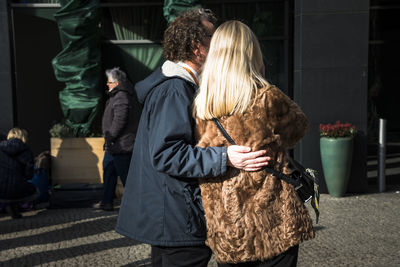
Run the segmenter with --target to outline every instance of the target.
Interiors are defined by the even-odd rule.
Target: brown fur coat
[[[307,209],[297,196],[294,187],[264,171],[252,172],[241,171],[229,167],[226,177],[208,178],[200,179],[200,184],[207,225],[207,238],[206,243],[214,252],[218,262],[225,262],[234,263],[269,259],[306,240],[314,237],[312,222]],[[308,128],[308,120],[296,103],[295,103],[276,87],[258,89],[254,105],[244,114],[224,117],[220,119],[221,123],[232,138],[239,145],[245,145],[251,147],[253,151],[267,149],[267,155],[271,157],[270,167],[287,173],[287,165],[286,150],[293,147],[303,136]],[[229,146],[229,144],[212,121],[197,120],[196,132],[199,147],[216,146]]]

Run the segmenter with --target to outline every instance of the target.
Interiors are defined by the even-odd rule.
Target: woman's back
[[[288,164],[286,150],[293,147],[301,138],[308,128],[308,121],[299,106],[277,88],[269,84],[264,77],[264,67],[261,50],[257,38],[249,27],[238,21],[228,21],[219,26],[212,38],[208,55],[203,70],[201,83],[199,92],[195,99],[193,112],[197,119],[197,145],[202,147],[213,146],[230,146],[211,119],[218,118],[225,129],[237,144],[251,147],[253,151],[264,149],[272,159],[269,163],[270,168],[286,173]],[[230,168],[224,177],[199,179],[207,226],[207,238],[206,243],[214,252],[219,263],[235,263],[263,261],[276,257],[286,257],[285,262],[291,262],[290,266],[296,265],[297,245],[303,241],[314,237],[312,222],[307,209],[297,195],[293,186],[281,180],[264,170],[251,172]]]
[[[295,193],[293,186],[281,181],[265,171],[249,172],[230,169],[226,177],[200,179],[200,183],[207,224],[207,244],[212,248],[219,262],[239,262],[265,260],[281,253],[300,242],[314,237],[311,220],[307,210]],[[277,170],[286,172],[287,161],[286,156],[286,149],[293,147],[305,133],[308,127],[308,122],[305,116],[298,106],[276,87],[257,89],[254,104],[242,114],[236,114],[220,118],[221,123],[228,133],[237,144],[249,146],[254,150],[266,149],[268,154],[272,159],[270,166]],[[213,121],[197,119],[197,132],[198,146],[204,147],[211,146],[225,146],[230,145],[219,131]]]
[[[273,153],[291,148],[298,142],[308,129],[308,120],[296,103],[291,100],[279,89],[274,86],[269,86],[271,87],[258,89],[254,102],[243,114],[234,114],[230,116],[223,116],[220,120],[225,128],[238,145],[243,145],[250,146],[253,151],[266,148],[269,153]],[[197,131],[199,134],[198,145],[202,146],[202,142],[218,146],[225,145],[230,145],[218,130],[212,121],[198,119]],[[209,131],[210,126],[215,131]]]

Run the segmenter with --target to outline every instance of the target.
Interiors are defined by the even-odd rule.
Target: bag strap
[[[288,183],[293,185],[294,186],[296,190],[302,186],[302,184],[298,181],[296,181],[292,179],[286,175],[273,169],[266,166],[265,166],[260,170],[265,170],[270,173],[274,175],[276,177],[283,180]],[[235,145],[237,145],[236,144],[229,134],[226,131],[217,118],[213,118],[212,120],[213,120],[217,127],[221,132],[226,139],[227,139],[230,144]]]
[[[217,118],[214,118],[212,119],[225,138],[226,138],[231,145],[236,145],[236,143],[234,141],[226,131]]]

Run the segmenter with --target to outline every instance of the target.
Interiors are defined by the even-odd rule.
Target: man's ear
[[[196,45],[196,47],[193,52],[194,56],[197,58],[201,56],[200,46],[198,45]]]

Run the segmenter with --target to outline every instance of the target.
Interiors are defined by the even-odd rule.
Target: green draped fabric
[[[168,23],[172,21],[175,18],[181,13],[186,10],[195,7],[202,7],[202,2],[204,1],[198,0],[165,0],[164,3],[164,9],[163,7],[164,12],[164,16]]]
[[[47,7],[45,8],[21,8],[15,9],[16,13],[21,13],[36,17],[37,17],[52,21],[55,21],[54,15],[58,8],[52,8]]]
[[[156,6],[115,7],[110,7],[109,10],[113,23],[114,32],[117,40],[150,40],[154,42],[145,44],[135,43],[131,43],[103,44],[103,62],[107,68],[117,66],[126,71],[130,79],[134,83],[143,79],[153,71],[157,67],[161,65],[164,60],[162,51],[161,40],[167,23],[162,19],[162,5]]]
[[[75,136],[87,136],[90,131],[90,126],[98,111],[98,105],[102,95],[99,89],[100,66],[100,30],[99,26],[100,20],[99,0],[60,0],[61,7],[54,15],[59,27],[61,41],[63,49],[52,61],[55,75],[58,81],[66,83],[66,87],[59,93],[59,97],[66,124],[72,128]]]
[[[137,63],[142,67],[138,68],[137,73],[140,74],[143,70],[147,69],[151,71],[161,65],[164,60],[163,57],[163,51],[161,45],[151,44],[145,45],[121,45],[120,48],[121,49],[131,56],[131,60]],[[142,77],[137,77],[140,78]]]
[[[130,80],[135,83],[143,79],[151,73],[156,68],[160,66],[164,61],[162,47],[160,44],[121,44],[105,43],[103,46],[103,64],[104,68],[110,68],[118,66],[127,73]]]
[[[162,5],[157,6],[146,6],[124,7],[110,7],[109,10],[112,20],[116,38],[118,40],[144,40],[144,39],[156,41],[161,41],[166,24],[166,23],[162,18]]]

